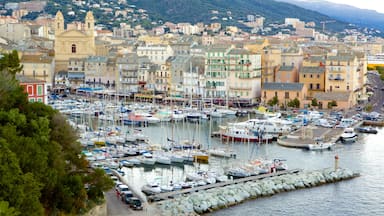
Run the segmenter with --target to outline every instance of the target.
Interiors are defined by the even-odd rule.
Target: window
[[[320,89],[320,84],[318,84],[320,83],[316,84],[316,89]]]
[[[43,86],[42,85],[38,85],[37,88],[37,95],[39,96],[43,95]]]
[[[74,44],[73,43],[71,48],[72,50],[71,49],[72,53],[76,53],[76,45]]]
[[[303,74],[303,78],[306,78],[306,76],[307,75]]]
[[[91,26],[89,22],[88,23],[88,28],[89,30]]]
[[[278,95],[277,91],[276,93],[275,91],[275,97],[279,96]]]
[[[312,89],[313,89],[313,85],[314,84],[310,83],[309,88]]]
[[[311,73],[310,78],[313,78],[313,75]]]
[[[27,92],[29,96],[32,96],[33,94],[33,86],[32,85],[28,85],[27,88]]]
[[[285,92],[285,99],[289,99],[289,92]]]
[[[317,74],[317,78],[320,78],[320,76],[321,75]]]
[[[43,102],[42,98],[38,98],[37,101],[39,102]]]
[[[266,98],[266,91],[264,91],[264,98]]]
[[[299,98],[299,92],[297,92],[296,95],[297,98]]]
[[[348,91],[350,88],[348,84],[347,89]]]
[[[60,29],[60,22],[58,22],[57,25],[57,29]]]
[[[30,98],[29,101],[30,102],[34,102],[36,100],[34,98]]]

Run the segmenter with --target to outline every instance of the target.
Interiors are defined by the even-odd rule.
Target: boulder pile
[[[240,203],[247,200],[267,196],[271,196],[275,194],[304,188],[308,188],[353,178],[358,176],[361,174],[345,169],[340,169],[336,170],[328,168],[321,170],[295,173],[278,176],[242,183],[234,184],[222,187],[214,188],[205,191],[201,191],[190,194],[183,195],[157,203],[158,206],[162,215],[185,215],[192,216],[214,211],[223,208]]]

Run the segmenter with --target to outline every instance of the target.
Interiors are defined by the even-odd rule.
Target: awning
[[[85,76],[84,72],[68,72],[68,79],[84,79],[85,77]]]

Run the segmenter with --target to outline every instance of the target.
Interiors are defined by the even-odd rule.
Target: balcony
[[[344,80],[344,79],[339,77],[333,78],[329,77],[328,80],[331,81],[338,81],[343,82]]]
[[[251,87],[239,86],[238,87],[230,86],[229,89],[231,90],[246,91],[250,91],[253,89]]]

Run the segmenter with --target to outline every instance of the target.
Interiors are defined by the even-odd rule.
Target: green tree
[[[299,108],[300,106],[300,101],[296,98],[294,99],[289,101],[287,105],[289,107],[295,108]]]
[[[9,203],[5,201],[0,201],[0,216],[17,216],[21,214],[14,208],[9,206]]]
[[[272,106],[277,105],[279,102],[278,98],[279,97],[275,96],[266,103],[270,106]]]
[[[328,103],[327,107],[328,105],[328,109],[332,109],[332,108],[337,106],[337,102],[334,100],[333,100],[329,102]]]
[[[7,70],[10,74],[14,75],[17,73],[21,72],[23,68],[23,65],[20,64],[20,60],[18,56],[18,52],[15,50],[14,50],[10,53],[3,53],[2,56],[4,57],[0,58],[0,71]]]
[[[318,102],[316,98],[313,98],[311,101],[311,106],[318,106]]]

